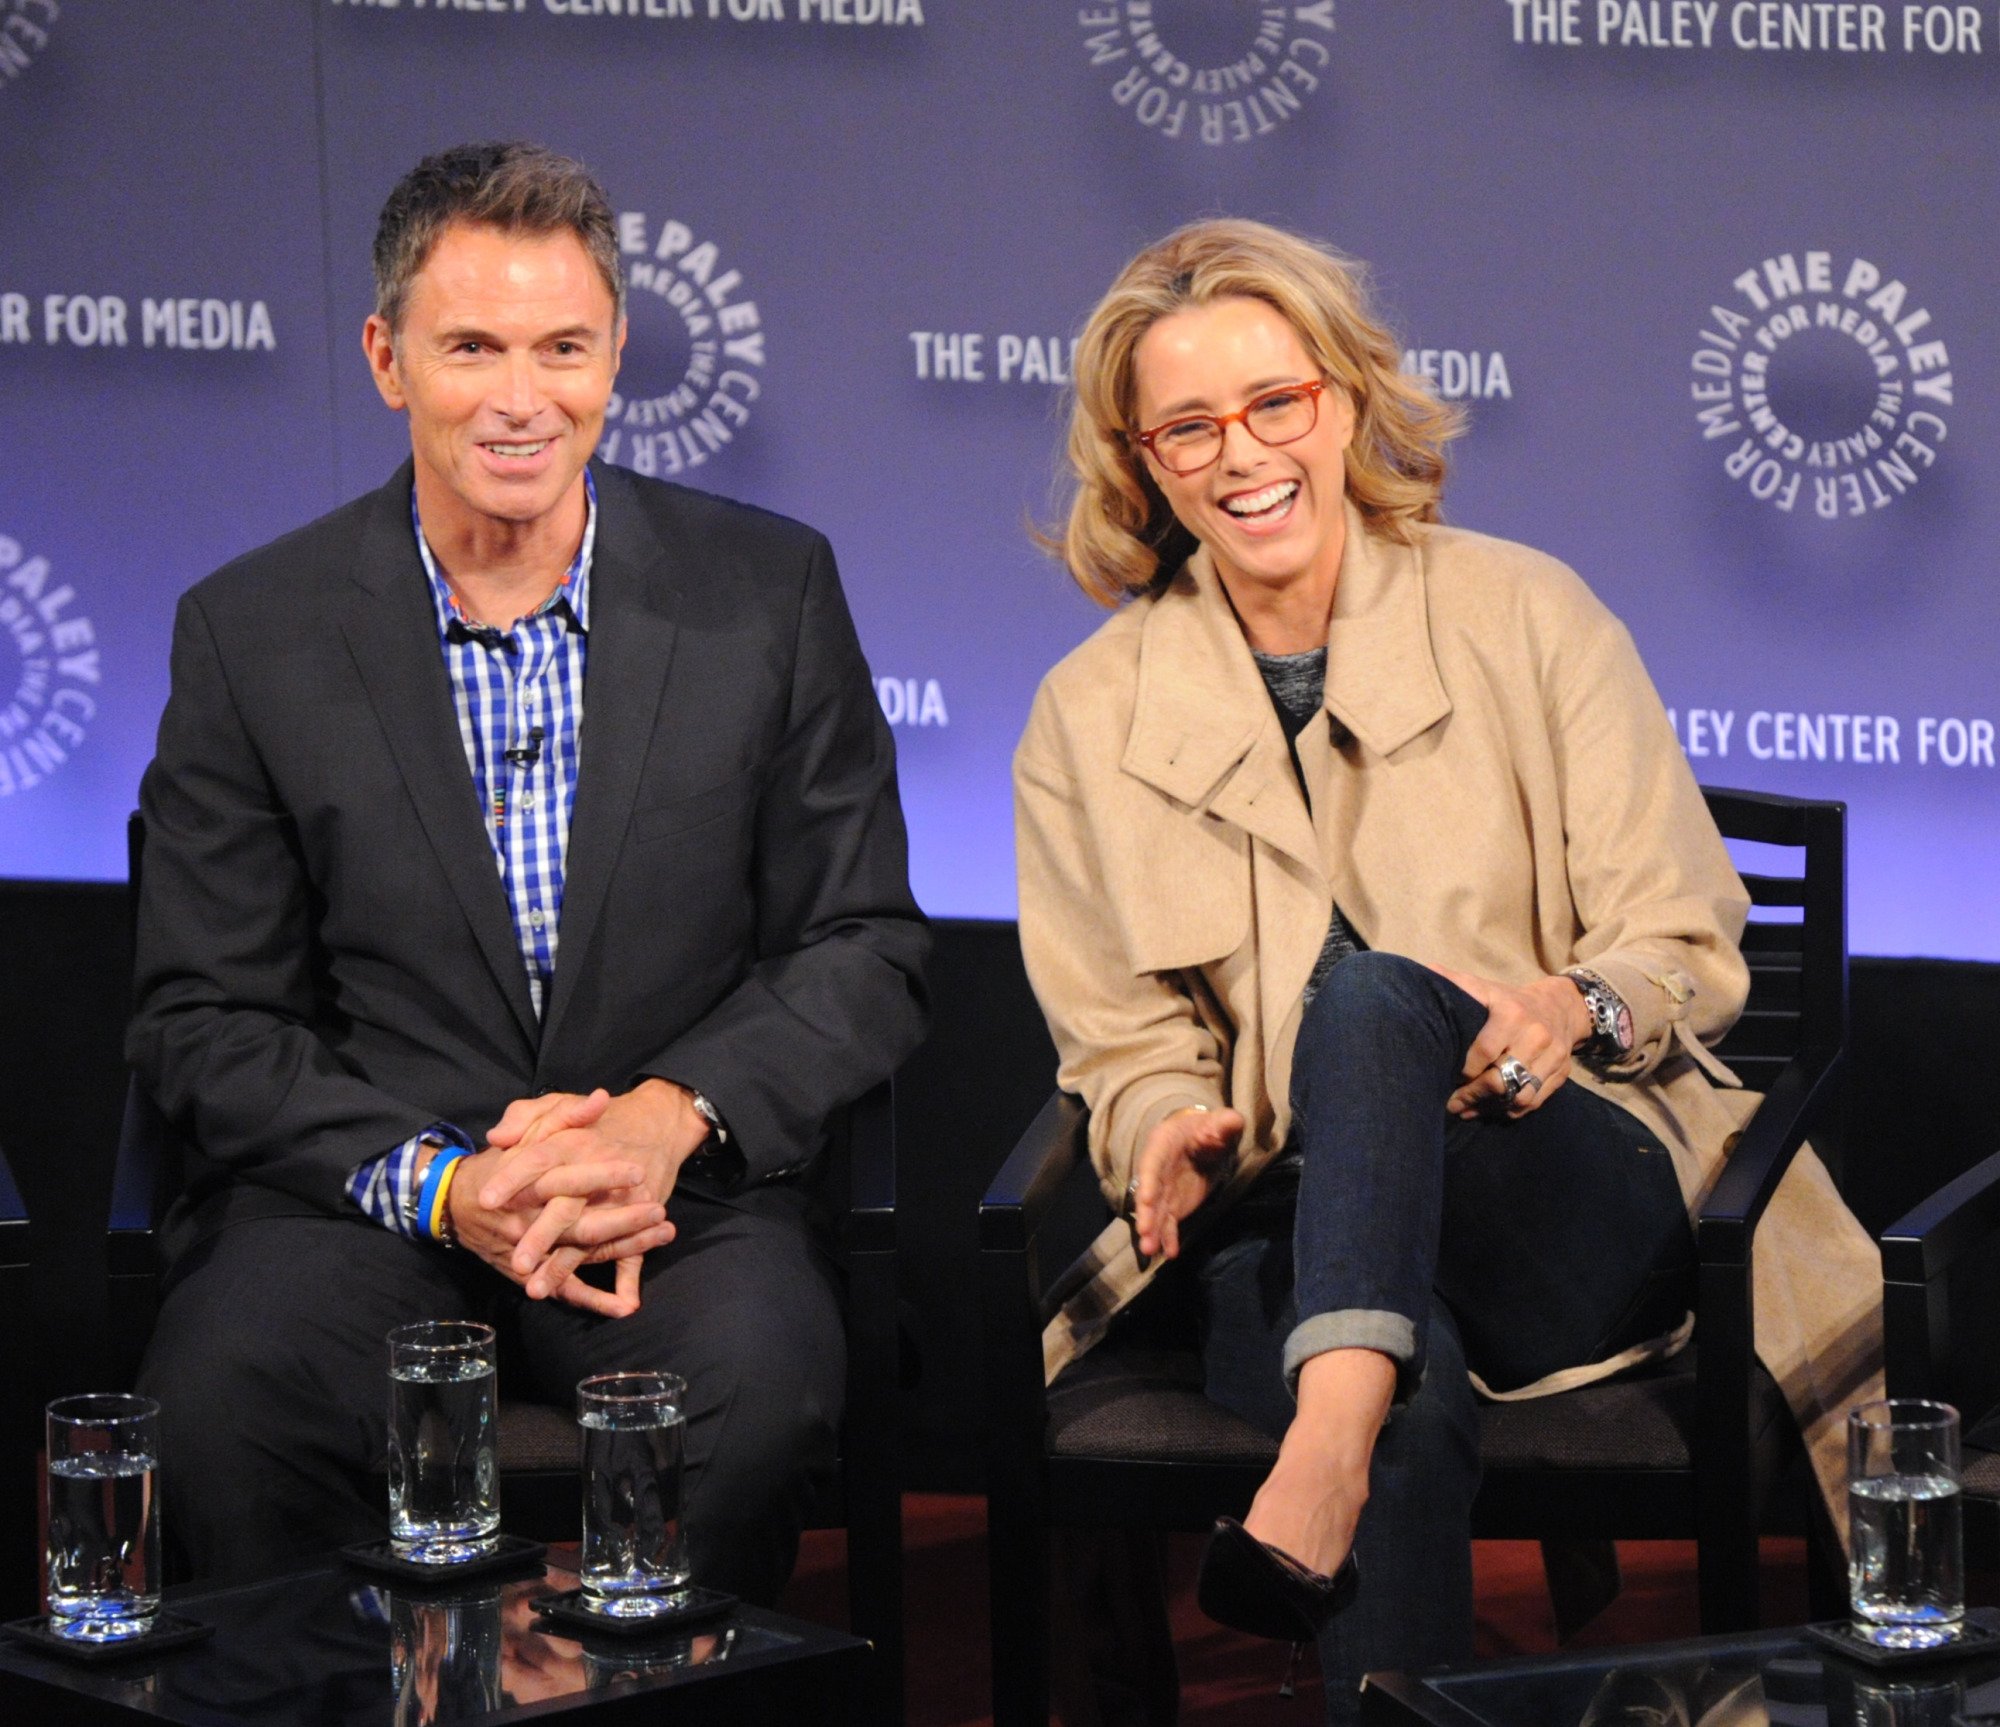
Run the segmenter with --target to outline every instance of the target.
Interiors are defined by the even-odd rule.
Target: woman
[[[1091,1154],[1119,1218],[1076,1270],[1045,1350],[1054,1375],[1169,1261],[1200,1281],[1209,1395],[1283,1436],[1278,1460],[1241,1528],[1220,1526],[1203,1566],[1203,1606],[1243,1628],[1296,1637],[1319,1627],[1330,1713],[1345,1719],[1361,1671],[1464,1657],[1471,1641],[1468,1511],[1477,1482],[1475,1384],[1492,1396],[1550,1392],[1678,1348],[1689,1333],[1690,1205],[1756,1103],[1706,1049],[1740,1012],[1748,978],[1736,944],[1748,903],[1626,632],[1569,570],[1530,549],[1437,525],[1452,414],[1399,372],[1397,346],[1368,310],[1352,265],[1261,224],[1215,220],[1184,229],[1138,255],[1093,315],[1077,347],[1070,455],[1077,490],[1061,547],[1075,580],[1116,614],[1045,679],[1016,758],[1022,944],[1071,1088],[1091,1105]],[[1787,1178],[1758,1242],[1759,1346],[1837,1479],[1839,1408],[1868,1386],[1875,1356],[1874,1252],[1808,1150]]]

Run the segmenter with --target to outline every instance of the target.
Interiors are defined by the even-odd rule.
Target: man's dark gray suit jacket
[[[702,1091],[724,1112],[744,1163],[729,1186],[747,1197],[811,1162],[830,1113],[891,1072],[922,1034],[927,930],[909,891],[893,750],[824,538],[792,520],[601,465],[583,723],[555,972],[540,1026],[457,725],[427,582],[414,544],[408,464],[381,490],[225,567],[183,596],[175,624],[171,693],[140,799],[147,829],[130,1060],[187,1145],[189,1178],[164,1235],[170,1259],[229,1222],[269,1215],[358,1214],[345,1192],[352,1171],[440,1119],[481,1140],[510,1100],[551,1090],[624,1089],[653,1074]]]

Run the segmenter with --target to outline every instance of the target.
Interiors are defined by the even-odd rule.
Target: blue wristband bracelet
[[[428,1165],[421,1183],[416,1210],[420,1229],[426,1238],[434,1241],[440,1239],[438,1212],[444,1175],[455,1162],[467,1155],[463,1148],[446,1145],[441,1147]]]

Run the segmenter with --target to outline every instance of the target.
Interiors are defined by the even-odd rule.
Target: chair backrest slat
[[[1756,844],[1775,856],[1758,855],[1758,870],[1742,874],[1753,907],[1740,944],[1750,972],[1750,992],[1744,1013],[1715,1051],[1752,1089],[1767,1090],[1790,1059],[1802,1052],[1831,1053],[1845,1045],[1847,1019],[1847,989],[1844,804],[1704,787],[1711,813],[1725,839]]]
[[[1760,907],[1802,907],[1805,902],[1805,883],[1802,877],[1791,877],[1756,874],[1744,874],[1742,878],[1750,894],[1753,905]]]
[[[1778,921],[1753,918],[1745,927],[1741,943],[1742,951],[1754,966],[1761,965],[1773,968],[1787,966],[1794,970],[1799,968],[1804,945],[1803,920]]]

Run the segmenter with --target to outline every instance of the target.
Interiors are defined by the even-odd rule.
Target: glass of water
[[[159,1404],[151,1399],[126,1394],[93,1394],[60,1398],[47,1406],[49,1626],[59,1636],[107,1643],[142,1635],[151,1628],[160,1600],[160,1518],[158,1500]]]
[[[398,1327],[389,1334],[390,1390],[388,1463],[391,1546],[397,1556],[427,1564],[452,1565],[493,1551],[498,1545],[499,1510],[495,1333],[489,1325],[463,1321],[429,1321]]]
[[[583,1534],[580,1568],[585,1608],[619,1617],[641,1617],[667,1610],[691,1578],[681,1514],[685,1426],[685,1383],[677,1376],[662,1372],[639,1371],[591,1376],[578,1385],[578,1416],[584,1439],[582,1472]]]
[[[1878,1646],[1909,1649],[1934,1647],[1959,1636],[1964,1614],[1959,1415],[1949,1404],[1893,1399],[1859,1406],[1849,1416],[1850,1607],[1853,1632]]]

